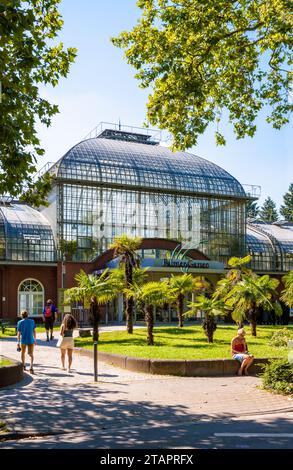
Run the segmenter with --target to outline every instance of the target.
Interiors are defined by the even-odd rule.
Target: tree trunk
[[[98,350],[99,328],[99,307],[97,302],[96,299],[92,299],[91,304],[91,310],[93,325],[93,333],[94,355],[94,381],[97,382],[98,380]]]
[[[132,297],[126,297],[126,318],[127,332],[130,334],[134,333],[133,332],[133,317],[134,301]],[[133,269],[132,265],[128,262],[125,263],[125,268],[126,284],[127,288],[130,288],[132,284],[133,280]]]
[[[216,328],[216,324],[213,316],[207,315],[206,315],[203,327],[208,340],[208,343],[213,343],[213,338],[214,332]]]
[[[251,310],[249,313],[249,319],[250,323],[251,331],[252,336],[256,337],[257,335],[257,329],[256,331],[257,323],[257,319],[256,315],[255,310]]]
[[[183,327],[183,316],[184,300],[184,296],[183,294],[179,294],[177,298],[177,303],[178,321],[178,327]]]
[[[147,305],[146,308],[146,315],[147,331],[147,341],[148,345],[154,345],[153,330],[154,323],[153,312],[153,306],[149,305]]]

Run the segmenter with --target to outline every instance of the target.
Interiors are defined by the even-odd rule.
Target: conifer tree
[[[279,219],[278,213],[275,202],[270,198],[272,197],[268,197],[264,202],[263,206],[261,207],[260,214],[259,213],[260,217],[263,221],[270,223],[275,222]]]
[[[284,202],[280,209],[280,214],[284,217],[286,221],[293,222],[293,184],[292,182],[289,186],[288,192],[283,196],[283,200]]]

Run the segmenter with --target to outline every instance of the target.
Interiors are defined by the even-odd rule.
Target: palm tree
[[[226,300],[225,299],[230,292],[237,284],[243,280],[245,276],[251,277],[255,276],[252,270],[245,266],[251,261],[251,257],[252,256],[248,255],[242,258],[232,257],[228,261],[229,270],[224,278],[218,281],[216,289],[213,294],[213,298]],[[235,320],[240,328],[243,326],[243,319],[239,320]]]
[[[154,345],[153,329],[154,325],[154,317],[153,315],[154,307],[162,306],[167,303],[173,302],[176,298],[176,294],[174,289],[170,288],[170,286],[167,282],[161,281],[163,282],[149,282],[140,287],[136,285],[129,294],[130,296],[132,291],[132,296],[143,303],[145,311],[145,320],[147,324],[147,341],[148,345]]]
[[[197,293],[198,294],[203,293],[206,295],[210,295],[212,292],[212,286],[211,282],[207,280],[204,276],[195,276],[197,277],[193,278],[193,291]]]
[[[178,326],[183,328],[183,321],[184,299],[186,294],[191,293],[194,289],[194,284],[193,279],[191,274],[185,274],[178,276],[171,276],[170,281],[170,287],[175,290],[176,296],[177,311],[178,319]]]
[[[224,299],[226,306],[233,311],[232,314],[232,318],[237,322],[241,322],[246,318],[250,323],[252,336],[257,336],[256,328],[257,326],[257,322],[258,308],[263,308],[266,310],[273,310],[277,316],[282,316],[282,309],[279,302],[276,299],[276,289],[279,285],[279,281],[271,278],[267,275],[259,277],[255,275],[251,277],[246,276],[241,281],[237,283]]]
[[[194,310],[199,310],[204,312],[205,318],[203,324],[203,328],[206,335],[209,343],[213,343],[213,336],[216,329],[216,325],[215,316],[221,316],[226,314],[226,310],[224,302],[222,300],[218,300],[214,298],[209,298],[204,295],[200,295],[196,297],[196,302],[192,302],[188,305],[191,309],[183,315],[188,316],[194,316]]]
[[[120,268],[115,268],[117,269],[112,269],[109,275],[110,278],[119,291],[119,293],[123,293],[127,300],[132,294],[132,290],[125,288],[125,274],[124,270]],[[148,267],[144,268],[133,268],[133,283],[131,287],[135,287],[137,288],[145,283],[147,276]],[[135,309],[138,309],[139,303],[135,298]]]
[[[293,270],[291,270],[287,275],[283,276],[282,280],[284,281],[285,288],[282,292],[281,299],[289,308],[293,308]]]
[[[111,281],[108,275],[108,270],[106,270],[98,277],[92,275],[88,275],[82,270],[75,276],[78,286],[65,290],[65,303],[79,302],[90,303],[90,310],[93,326],[94,357],[94,380],[97,381],[98,374],[97,373],[97,344],[99,336],[100,306],[105,304],[113,299],[118,294],[120,286]]]
[[[122,235],[114,238],[114,243],[110,245],[110,249],[114,249],[114,257],[120,257],[120,263],[124,266],[125,272],[125,288],[130,289],[133,283],[133,272],[134,268],[138,267],[139,261],[139,257],[136,252],[140,247],[142,242],[141,238],[137,237],[130,237],[126,235]],[[130,296],[126,296],[126,314],[127,332],[131,334],[133,333],[133,315],[134,299]]]

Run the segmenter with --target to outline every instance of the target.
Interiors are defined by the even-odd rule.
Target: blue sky
[[[60,9],[65,24],[59,38],[65,45],[78,48],[78,55],[67,79],[62,79],[56,88],[42,88],[40,93],[52,103],[58,104],[60,112],[52,121],[52,127],[38,126],[39,135],[46,154],[39,162],[39,168],[48,161],[56,161],[71,147],[79,141],[94,127],[101,121],[116,122],[120,119],[123,125],[142,126],[145,119],[147,98],[149,91],[140,89],[138,82],[134,77],[135,72],[123,58],[123,52],[111,44],[110,37],[117,35],[123,30],[131,29],[139,17],[140,11],[136,6],[136,0],[61,0]],[[293,182],[292,133],[292,123],[279,131],[275,130],[260,118],[258,120],[258,130],[255,137],[238,140],[234,138],[231,128],[222,129],[227,137],[226,147],[217,147],[214,141],[214,127],[210,126],[205,134],[199,138],[198,145],[189,151],[214,162],[228,171],[242,183],[260,185],[262,190],[260,205],[269,194],[279,206],[282,202],[282,196],[287,191],[289,184]]]

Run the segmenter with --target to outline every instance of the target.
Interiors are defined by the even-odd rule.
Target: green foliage
[[[268,390],[287,395],[293,394],[293,365],[288,362],[288,361],[284,359],[282,360],[275,360],[271,361],[265,368],[263,373],[262,378],[263,387]]]
[[[37,157],[44,153],[37,136],[36,127],[37,120],[49,127],[52,118],[58,111],[58,107],[40,96],[39,85],[49,85],[56,86],[61,78],[68,75],[70,64],[74,61],[77,51],[73,48],[64,49],[63,44],[55,41],[63,25],[58,9],[59,0],[30,0],[26,2],[19,0],[8,0],[0,5],[0,77],[2,92],[0,103],[0,154],[1,158],[0,169],[0,194],[10,193],[14,198],[24,193],[23,198],[37,206],[45,201],[45,197],[50,187],[46,177],[35,183],[32,176],[36,173]]]
[[[228,265],[230,268],[237,269],[243,269],[245,265],[246,265],[251,262],[251,257],[252,256],[248,255],[242,258],[235,257],[231,257],[228,261]]]
[[[261,207],[259,215],[262,220],[269,223],[276,222],[279,218],[275,202],[269,197],[264,201],[264,203],[262,207]]]
[[[129,289],[131,290],[133,283],[133,273],[134,269],[139,267],[140,258],[137,252],[141,246],[142,239],[138,237],[131,237],[123,233],[122,235],[114,238],[114,242],[109,248],[114,250],[114,257],[119,257],[120,261],[120,264],[124,266],[124,270],[125,274],[124,277],[125,281],[126,297],[126,318],[127,330],[129,334],[133,334],[133,300],[132,296],[128,294]]]
[[[172,287],[178,296],[179,294],[185,295],[192,292],[194,288],[193,278],[191,274],[185,274],[181,275],[171,275],[170,282],[171,289]]]
[[[215,139],[219,145],[226,144],[220,126],[225,109],[229,120],[234,126],[234,131],[238,139],[247,136],[254,136],[256,129],[255,121],[262,107],[269,113],[266,119],[277,130],[289,121],[289,116],[293,106],[288,99],[292,80],[292,12],[290,0],[242,0],[236,1],[216,0],[140,0],[136,3],[142,11],[141,18],[131,31],[121,33],[119,37],[112,39],[113,44],[124,49],[127,62],[138,71],[136,77],[144,88],[152,87],[154,92],[149,96],[147,115],[149,123],[168,130],[174,135],[174,148],[181,149],[189,148],[197,143],[198,136],[204,133],[210,122],[216,123]]]
[[[222,316],[227,314],[227,310],[223,301],[221,300],[217,300],[213,298],[209,298],[203,295],[196,296],[196,302],[191,302],[187,305],[192,309],[183,314],[187,317],[194,317],[196,309],[204,312],[208,316]]]
[[[76,254],[77,248],[77,241],[75,240],[69,240],[61,239],[59,242],[59,246],[61,253],[65,255],[72,256],[75,254]]]
[[[246,216],[249,218],[253,218],[251,219],[257,218],[259,214],[259,210],[260,210],[257,204],[257,202],[250,201],[246,203]]]
[[[114,256],[120,257],[120,261],[125,264],[129,263],[133,267],[137,266],[139,258],[136,252],[140,247],[143,240],[139,237],[130,237],[124,234],[114,238],[114,242],[108,248],[114,250]]]
[[[280,298],[289,308],[293,308],[293,270],[291,270],[287,275],[283,276],[282,280],[283,280],[285,287]]]
[[[88,275],[82,270],[74,277],[77,282],[78,286],[65,290],[65,303],[69,304],[73,302],[82,302],[89,304],[94,298],[98,305],[103,305],[112,300],[118,295],[119,291],[119,286],[116,285],[108,275],[108,270],[105,270],[99,277],[92,275]]]
[[[230,269],[229,270],[224,278],[217,282],[217,286],[215,292],[214,290],[213,297],[216,299],[222,299],[225,301],[226,297],[236,284],[242,280],[245,275],[250,277],[254,276],[253,271],[245,266],[251,261],[251,257],[252,256],[248,255],[242,258],[233,257],[228,260],[228,265]]]
[[[46,198],[52,187],[52,177],[49,173],[45,173],[43,176],[33,183],[29,184],[29,189],[20,197],[20,201],[25,203],[33,207],[37,208],[42,205],[47,207],[49,204]]]
[[[293,333],[288,328],[284,328],[274,332],[269,342],[270,347],[271,346],[278,347],[288,347],[288,341],[292,339],[293,339]]]
[[[109,275],[113,282],[117,284],[122,292],[124,292],[126,284],[125,281],[125,272],[124,270],[120,268],[115,268],[117,269],[112,269]],[[148,267],[142,269],[137,267],[133,269],[133,285],[141,286],[145,282],[147,277],[147,273],[149,269]]]
[[[140,299],[144,304],[149,305],[153,307],[159,307],[165,305],[163,304],[174,302],[176,297],[176,293],[175,289],[171,288],[167,282],[162,281],[160,282],[153,281],[147,283],[142,286],[137,288],[133,293],[134,297]]]
[[[292,182],[289,186],[288,192],[283,196],[283,200],[284,202],[280,209],[280,213],[285,219],[286,220],[290,222],[293,222],[293,184]]]
[[[14,364],[9,360],[0,356],[0,367],[3,367],[8,366]]]
[[[282,310],[279,303],[273,301],[276,289],[279,284],[279,281],[275,279],[271,279],[268,275],[261,276],[261,277],[255,275],[251,277],[246,276],[233,287],[225,297],[224,300],[227,307],[232,310],[232,317],[235,321],[240,322],[246,319],[250,319],[250,315],[256,315],[259,307],[261,307],[268,311],[274,310],[277,316],[282,316]]]
[[[202,325],[209,342],[213,342],[213,335],[217,327],[215,320],[215,316],[221,316],[226,315],[227,311],[226,307],[223,301],[216,299],[212,297],[210,298],[204,295],[200,295],[196,297],[196,302],[192,302],[187,305],[192,309],[183,314],[188,317],[194,316],[196,311],[199,310],[205,314],[205,318]]]

